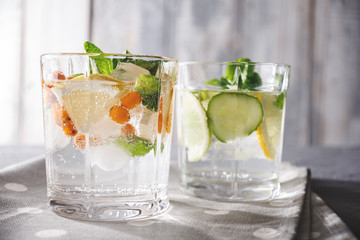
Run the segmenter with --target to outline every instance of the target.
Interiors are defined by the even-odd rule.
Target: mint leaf
[[[260,75],[254,71],[255,67],[254,63],[253,65],[250,59],[245,58],[241,58],[236,60],[238,62],[243,62],[243,64],[239,65],[240,72],[238,82],[238,89],[244,89],[255,90],[255,88],[262,85],[262,81]]]
[[[102,56],[93,56],[89,57],[92,58],[95,62],[98,69],[99,73],[106,75],[109,75],[113,70],[113,65],[111,59],[105,57],[101,55]]]
[[[217,79],[213,78],[215,79],[211,79],[205,82],[205,84],[210,85],[217,86],[221,86],[221,81]]]
[[[276,96],[276,101],[274,103],[275,106],[280,109],[283,109],[284,100],[285,94],[283,93],[279,94],[281,95]]]
[[[237,67],[236,65],[228,65],[226,71],[225,77],[228,79],[232,82],[234,82],[235,78],[235,71]]]
[[[113,64],[111,60],[112,59],[107,58],[103,55],[98,55],[100,56],[90,56],[90,58],[94,60],[98,69],[99,73],[103,74],[108,75],[113,71]],[[103,53],[96,45],[88,41],[84,43],[84,46],[86,53]],[[93,72],[95,72],[93,70],[90,64],[90,71]]]
[[[205,84],[215,86],[219,86],[223,89],[228,89],[228,86],[231,85],[231,84],[227,78],[223,77],[221,77],[220,80],[213,78],[215,79],[211,79],[205,82]]]
[[[136,136],[130,136],[128,137],[119,137],[116,141],[117,145],[123,149],[127,154],[133,157],[142,156],[146,155],[148,153],[153,149],[155,148],[155,145],[153,144],[148,140],[147,139]]]
[[[88,41],[87,40],[84,44],[84,46],[86,53],[103,53],[96,45]]]
[[[76,77],[84,75],[83,73],[79,73],[77,74],[73,74],[71,77],[75,78]]]
[[[254,90],[256,87],[261,86],[262,82],[261,78],[258,73],[254,72],[250,75],[247,75],[246,79],[244,81],[240,81],[239,79],[239,83],[238,88],[241,89],[245,89]]]

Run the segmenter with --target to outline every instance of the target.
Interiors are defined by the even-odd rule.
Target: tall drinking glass
[[[191,62],[181,63],[179,69],[179,81],[177,99],[177,105],[179,149],[179,159],[182,188],[188,193],[203,198],[230,201],[256,201],[273,199],[279,192],[279,168],[281,160],[283,140],[286,99],[290,67],[288,65],[271,63],[254,63],[247,59],[239,59],[238,62]]]
[[[91,220],[122,220],[151,217],[162,212],[169,206],[167,190],[169,166],[174,87],[177,73],[177,61],[173,58],[123,54],[46,54],[41,56],[41,65],[45,138],[45,152],[47,175],[48,203],[51,210],[62,216],[78,219]]]

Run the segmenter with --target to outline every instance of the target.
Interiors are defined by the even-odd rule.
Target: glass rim
[[[290,64],[281,63],[269,62],[245,62],[227,61],[179,61],[179,65],[204,65],[208,64],[226,65],[228,64],[241,65],[245,64],[250,65],[257,65],[274,66],[282,66],[287,68],[291,68]]]
[[[175,61],[178,62],[178,59],[176,58],[164,56],[151,55],[135,54],[130,54],[112,53],[45,53],[40,55],[40,58],[52,57],[69,56],[110,56],[127,57],[146,58],[151,58],[161,60]]]

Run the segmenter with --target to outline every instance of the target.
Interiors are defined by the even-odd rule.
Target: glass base
[[[203,178],[183,177],[182,189],[185,193],[201,198],[205,199],[222,201],[235,202],[243,202],[266,201],[271,200],[280,194],[280,185],[277,179],[272,179],[257,181],[227,181]]]
[[[66,195],[58,192],[51,192],[48,198],[48,202],[49,208],[57,214],[64,217],[81,220],[92,221],[120,221],[150,218],[166,211],[169,206],[169,201],[166,192],[160,194],[158,193],[151,196],[144,196],[122,197],[118,198],[112,197],[101,198],[97,197],[81,197],[81,198],[67,194]]]

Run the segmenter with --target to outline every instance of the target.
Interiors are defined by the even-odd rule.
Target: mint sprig
[[[261,86],[262,82],[261,78],[258,73],[255,72],[254,69],[255,68],[250,59],[246,58],[239,58],[233,62],[241,63],[243,64],[228,64],[226,71],[225,76],[223,76],[219,79],[210,79],[204,83],[208,85],[218,86],[222,89],[228,89],[232,86],[237,86],[238,89],[243,89],[254,90],[256,87]]]
[[[124,59],[116,58],[112,59],[104,57],[107,55],[101,55],[97,56],[91,56],[90,58],[94,59],[95,62],[98,69],[99,73],[109,75],[117,66],[119,62],[130,63],[132,63],[148,70],[151,74],[151,75],[155,76],[160,64],[160,61],[148,61],[141,59],[135,59],[128,57],[122,58]],[[84,46],[86,53],[103,53],[100,48],[99,48],[94,44],[88,41],[84,43]],[[129,50],[125,50],[124,54],[131,54]],[[93,72],[91,67],[91,72]]]

